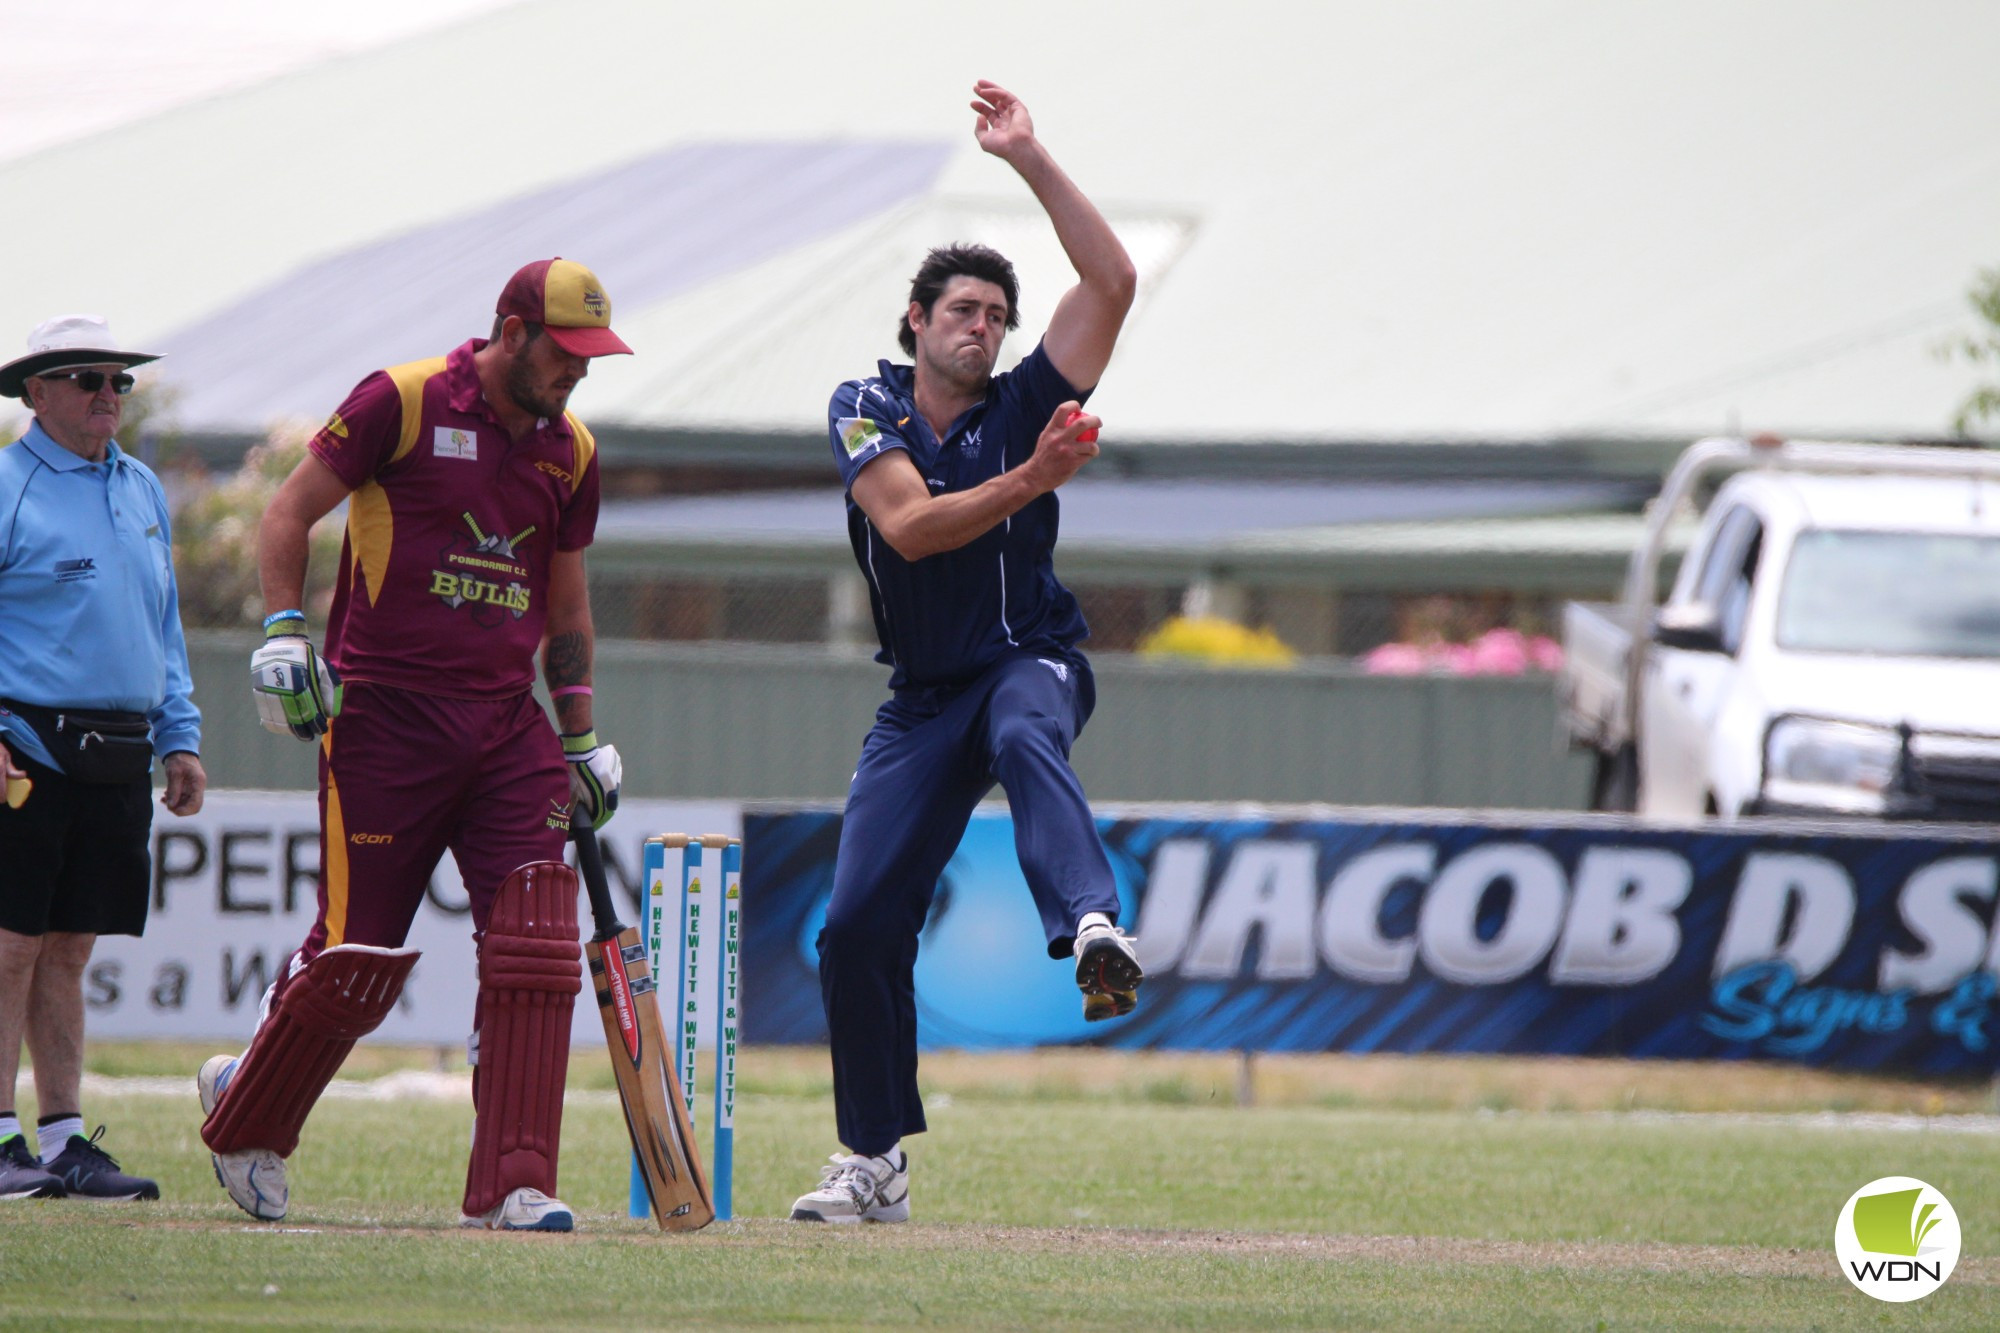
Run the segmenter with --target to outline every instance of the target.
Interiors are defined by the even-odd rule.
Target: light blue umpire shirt
[[[194,702],[173,566],[169,510],[162,485],[151,470],[110,442],[102,463],[92,463],[55,442],[36,421],[19,441],[0,450],[0,698],[60,708],[115,710],[148,714],[155,756],[200,749],[200,716]],[[18,716],[0,715],[6,745],[16,753],[54,767],[53,760],[30,726]]]

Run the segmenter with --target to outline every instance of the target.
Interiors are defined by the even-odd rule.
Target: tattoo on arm
[[[547,683],[551,689],[587,684],[590,678],[591,666],[589,646],[584,635],[578,630],[555,635],[549,640],[544,657],[544,670]]]

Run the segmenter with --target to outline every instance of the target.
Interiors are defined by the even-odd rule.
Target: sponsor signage
[[[319,841],[316,797],[311,793],[211,791],[200,814],[186,819],[155,816],[151,907],[144,937],[101,936],[85,975],[87,1030],[92,1039],[174,1038],[244,1043],[253,1030],[262,993],[311,927],[317,909]],[[453,860],[446,854],[433,876],[406,942],[423,951],[396,1008],[371,1038],[380,1041],[461,1046],[469,1034],[477,976],[469,905]],[[622,917],[636,920],[644,837],[661,831],[737,832],[737,804],[629,800],[600,834],[607,874]],[[572,1042],[594,1044],[602,1041],[602,1025],[589,993],[576,1004]]]
[[[1148,979],[1133,1017],[1086,1026],[1066,962],[1049,960],[1004,814],[979,813],[936,889],[916,966],[920,1041],[928,1047],[994,1047],[1079,1042],[1142,1048],[1499,1053],[1777,1059],[1851,1068],[1989,1074],[1996,1070],[1999,848],[1984,830],[1861,825],[1668,828],[1608,817],[1462,819],[1427,812],[1357,812],[1350,818],[1115,816],[1098,821]],[[815,947],[840,829],[836,811],[745,813],[746,1041],[823,1042]]]

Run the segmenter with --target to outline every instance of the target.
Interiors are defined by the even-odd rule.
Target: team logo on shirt
[[[871,419],[863,417],[839,419],[836,427],[843,446],[848,456],[853,459],[880,442],[881,434],[879,425]]]
[[[475,431],[441,426],[434,429],[433,453],[437,457],[473,461],[477,459],[477,437]]]
[[[494,628],[524,615],[531,605],[529,563],[516,551],[537,529],[532,526],[511,537],[498,532],[487,534],[469,511],[462,515],[470,536],[460,533],[439,554],[439,564],[446,567],[432,569],[430,591],[452,609],[469,608],[474,623],[484,628]]]
[[[348,439],[348,429],[340,414],[336,411],[327,419],[322,428],[322,434],[331,436],[341,440]]]
[[[97,573],[93,557],[57,561],[54,568],[55,582],[68,582],[95,578]]]
[[[571,805],[550,800],[551,810],[546,819],[546,827],[566,832],[571,828]]]

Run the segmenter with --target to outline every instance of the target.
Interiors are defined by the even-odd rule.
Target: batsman
[[[443,356],[378,371],[364,378],[317,433],[261,520],[258,548],[267,640],[251,657],[252,690],[265,727],[318,745],[322,870],[315,924],[267,993],[247,1051],[208,1059],[198,1075],[204,1138],[228,1195],[252,1217],[276,1222],[289,1208],[286,1165],[313,1105],[354,1044],[392,1012],[418,954],[403,945],[434,868],[449,849],[469,894],[479,977],[468,1050],[476,1115],[461,1225],[501,1230],[571,1231],[574,1214],[557,1196],[562,1100],[574,1002],[581,983],[576,875],[561,863],[573,817],[600,827],[616,808],[621,762],[593,731],[591,684],[594,637],[583,560],[598,517],[600,482],[592,435],[565,405],[595,357],[631,351],[610,327],[611,303],[591,270],[559,257],[525,265],[503,287],[489,339],[473,338]],[[345,500],[347,530],[320,653],[302,608],[310,526]],[[531,693],[537,647],[561,734]]]

